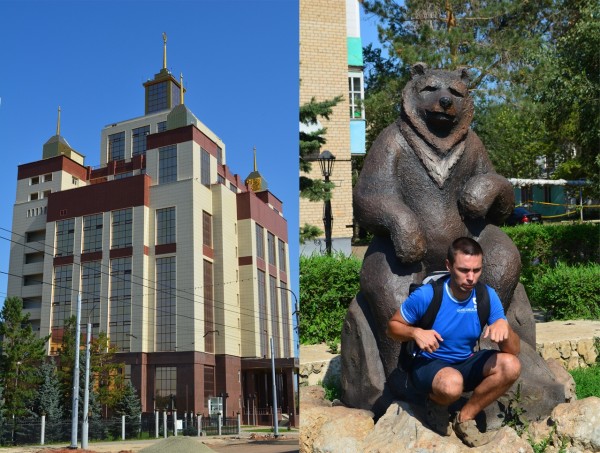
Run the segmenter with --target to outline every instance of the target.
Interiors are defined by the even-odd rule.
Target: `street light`
[[[319,163],[326,185],[325,192],[326,190],[327,197],[324,203],[324,212],[323,219],[325,230],[325,237],[326,253],[330,256],[332,248],[332,230],[333,218],[331,210],[331,203],[329,195],[329,182],[335,160],[335,156],[330,151],[326,150],[321,153],[317,159]]]

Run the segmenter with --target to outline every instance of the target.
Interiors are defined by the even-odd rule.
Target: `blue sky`
[[[0,1],[0,21],[2,33],[2,51],[0,77],[0,145],[2,160],[0,173],[0,272],[8,272],[10,235],[18,165],[41,159],[43,144],[56,133],[57,107],[61,106],[61,134],[73,148],[86,156],[85,165],[99,166],[100,131],[106,125],[144,115],[144,90],[142,84],[161,69],[163,53],[162,32],[167,34],[167,67],[178,78],[182,72],[186,89],[185,102],[195,115],[224,141],[230,169],[244,178],[253,170],[253,146],[257,149],[258,168],[268,182],[270,190],[283,201],[289,228],[291,287],[298,294],[298,15],[298,0],[287,0],[103,1]],[[7,277],[0,273],[0,305],[6,296]]]

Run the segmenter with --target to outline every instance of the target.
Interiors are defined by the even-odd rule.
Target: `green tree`
[[[0,356],[0,384],[4,390],[4,409],[5,415],[20,417],[29,415],[28,403],[32,401],[40,381],[38,369],[45,356],[45,346],[49,337],[39,338],[33,331],[29,321],[29,314],[24,314],[22,300],[17,297],[10,297],[5,300],[4,305],[0,313],[0,333],[2,354]]]
[[[90,391],[90,408],[92,390],[96,393],[97,403],[112,409],[116,402],[121,396],[124,364],[118,361],[116,355],[117,349],[110,344],[108,337],[105,332],[100,332],[97,337],[92,337],[90,349],[90,359],[91,367],[90,380],[96,384]],[[76,318],[73,316],[65,321],[62,340],[58,353],[60,359],[59,378],[63,395],[63,405],[69,415],[71,411],[73,370],[75,351]],[[79,366],[80,374],[80,392],[84,384],[85,362],[85,337],[82,333],[82,339],[80,343],[80,362]],[[83,408],[80,403],[79,408]]]
[[[141,403],[136,390],[129,380],[124,386],[124,390],[121,395],[115,406],[115,413],[120,416],[126,415],[126,436],[129,438],[138,436],[140,427]]]
[[[58,378],[57,369],[54,359],[43,362],[38,371],[41,383],[36,394],[34,399],[33,410],[37,415],[45,415],[48,420],[59,420],[63,417],[62,396],[60,389],[60,383]]]
[[[338,96],[333,99],[318,102],[315,98],[300,107],[299,116],[300,123],[306,127],[300,131],[299,140],[299,149],[300,169],[301,173],[309,174],[312,168],[312,161],[318,157],[320,149],[326,142],[325,136],[327,128],[319,127],[319,117],[329,120],[333,107],[342,100],[342,96]],[[326,183],[320,179],[314,179],[302,174],[299,179],[300,196],[313,202],[326,200],[330,199],[334,185],[331,181]],[[300,230],[300,239],[302,243],[320,236],[323,232],[318,228],[306,223]]]

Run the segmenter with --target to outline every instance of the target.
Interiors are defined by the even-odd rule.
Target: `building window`
[[[215,353],[215,336],[216,334],[214,322],[214,300],[213,277],[213,264],[205,259],[203,263],[204,267],[203,283],[204,289],[203,293],[204,299],[204,331],[205,335],[204,340],[204,344],[205,352],[210,353]]]
[[[42,198],[48,198],[51,193],[51,190],[46,190],[42,192]]]
[[[550,185],[545,185],[544,187],[543,185],[544,193],[544,202],[547,203],[552,203],[552,186]]]
[[[176,218],[175,207],[170,207],[168,208],[160,209],[156,210],[156,245],[171,244],[176,242]]]
[[[521,203],[524,204],[528,204],[532,202],[533,198],[532,191],[532,187],[530,186],[525,186],[521,187]]]
[[[271,324],[273,340],[273,351],[274,357],[280,357],[279,348],[279,311],[278,307],[277,286],[277,282],[276,277],[270,276],[269,280],[270,292]]]
[[[44,182],[49,182],[53,180],[53,176],[52,173],[48,173],[50,174],[45,174],[44,177]]]
[[[167,122],[165,121],[161,122],[158,122],[157,125],[157,132],[162,132],[167,130]]]
[[[279,251],[279,270],[283,272],[286,272],[286,249],[284,240],[278,239]]]
[[[160,82],[147,87],[147,112],[148,114],[162,110],[168,109],[167,90],[167,82]]]
[[[212,217],[208,212],[203,211],[203,245],[212,248],[213,243],[212,238]]]
[[[133,172],[122,172],[124,173],[119,173],[113,176],[115,180],[124,179],[133,176]]]
[[[159,148],[159,184],[172,182],[177,180],[177,145],[170,145],[168,146]]]
[[[260,343],[260,354],[263,358],[267,356],[267,321],[266,298],[266,285],[265,272],[259,269],[257,270],[258,282],[259,315]]]
[[[156,258],[156,299],[157,303],[156,318],[156,351],[174,351],[176,347],[176,297],[175,293],[176,289],[176,257]]]
[[[217,147],[217,163],[218,165],[222,165],[223,163],[223,153],[222,149],[218,146]]]
[[[355,119],[364,119],[363,99],[364,99],[363,79],[363,75],[359,73],[349,73],[349,90],[350,118]]]
[[[65,256],[73,254],[74,238],[74,225],[75,219],[69,219],[56,222],[56,251],[55,256]]]
[[[100,314],[101,304],[100,300],[101,280],[101,261],[89,261],[81,264],[81,287],[82,319],[89,319],[93,327],[99,327]]]
[[[238,191],[238,187],[231,183],[229,185],[230,190],[235,193],[239,192]]]
[[[109,156],[108,159],[109,161],[122,160],[125,158],[125,131],[110,135],[108,137]]]
[[[125,257],[110,260],[110,287],[109,310],[109,334],[110,342],[116,346],[119,351],[130,352],[131,330],[131,257]]]
[[[264,254],[264,228],[258,224],[256,224],[256,245],[257,251],[256,253],[258,258],[264,259],[265,255]]]
[[[285,282],[280,282],[281,315],[282,320],[283,332],[283,357],[291,357],[290,344],[290,325],[289,306],[287,286]]]
[[[34,177],[30,178],[30,185],[36,185],[40,183],[40,179],[39,176]]]
[[[103,215],[102,213],[82,217],[83,219],[83,253],[99,251],[102,250]]]
[[[269,264],[275,266],[276,264],[276,250],[275,237],[272,232],[268,232],[267,235],[267,240],[268,238],[267,244],[268,252]]]
[[[27,243],[34,242],[41,242],[45,241],[46,231],[44,230],[36,230],[38,231],[34,231],[26,232],[25,235],[26,241]]]
[[[31,193],[29,197],[29,201],[31,201],[38,200],[39,196],[39,193],[37,192],[33,192],[35,193]]]
[[[79,184],[79,179],[73,176],[72,179],[72,184],[76,186],[80,185]]]
[[[111,212],[112,220],[112,228],[111,249],[121,248],[132,246],[132,208],[128,208]]]
[[[201,183],[206,186],[210,186],[211,182],[210,159],[210,154],[205,150],[201,148]]]
[[[174,83],[171,84],[171,104],[167,108],[171,108],[180,104],[180,89],[178,85]]]
[[[149,134],[150,126],[144,126],[139,128],[134,128],[132,131],[132,156],[134,156],[146,153],[147,146],[146,145],[146,136]]]
[[[177,367],[155,367],[155,409],[161,410],[174,409],[172,406],[172,398],[175,398],[177,393]]]
[[[53,289],[54,293],[52,301],[52,329],[54,330],[64,328],[64,323],[71,315],[72,272],[72,264],[67,265],[57,266],[54,269],[54,276]]]

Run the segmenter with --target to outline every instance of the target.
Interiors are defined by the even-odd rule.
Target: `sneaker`
[[[449,420],[448,406],[438,404],[428,398],[426,404],[426,423],[433,431],[443,436],[450,436],[452,429]]]
[[[470,420],[463,422],[458,421],[460,413],[459,411],[454,418],[452,424],[452,428],[459,439],[466,445],[470,447],[478,447],[488,443],[490,439],[489,434],[480,431],[477,426],[475,420]]]

